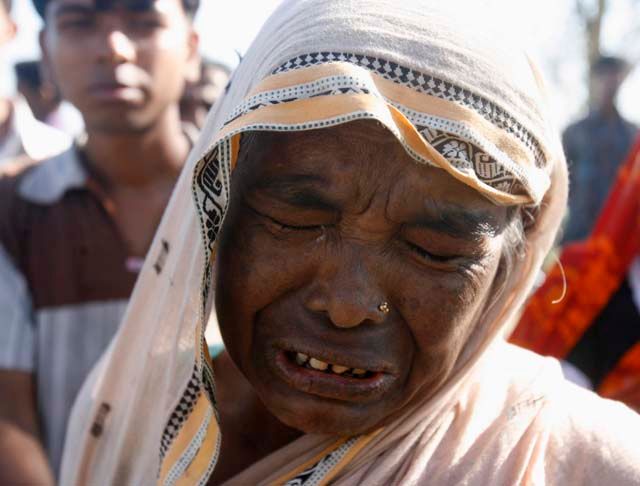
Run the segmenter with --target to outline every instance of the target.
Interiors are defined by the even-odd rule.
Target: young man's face
[[[51,0],[47,6],[44,30],[41,37],[44,59],[63,95],[81,111],[89,133],[93,130],[118,132],[127,131],[144,131],[155,124],[170,109],[176,109],[186,80],[198,78],[197,38],[180,0],[150,0],[145,7],[129,7],[127,1],[117,2],[110,8],[99,8],[94,0]]]

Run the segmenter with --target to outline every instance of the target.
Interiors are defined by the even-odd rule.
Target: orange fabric
[[[599,387],[598,392],[604,397],[623,401],[640,413],[640,343],[638,343],[626,353],[612,372],[608,374]]]
[[[567,294],[561,302],[554,303],[563,293],[563,279],[560,265],[553,266],[545,282],[531,298],[511,339],[514,343],[542,354],[564,359],[573,348],[606,305],[625,277],[632,261],[640,252],[640,137],[636,142],[627,160],[621,168],[614,186],[588,240],[567,245],[562,252],[560,260],[566,276]],[[623,396],[631,400],[628,404],[640,409],[640,345],[635,345],[605,379],[599,390],[604,396],[613,397]]]
[[[367,72],[367,76],[373,81],[380,92],[385,98],[404,107],[415,111],[464,123],[478,131],[489,141],[513,159],[518,161],[518,165],[534,166],[533,153],[524,147],[514,135],[497,128],[475,111],[459,104],[420,92],[387,79],[374,72]],[[250,96],[299,84],[310,82],[322,77],[350,75],[356,77],[362,77],[361,71],[365,69],[346,63],[335,63],[326,65],[315,66],[300,70],[291,71],[271,76],[262,81],[252,92]],[[551,157],[543,145],[541,149],[545,152],[545,157]]]

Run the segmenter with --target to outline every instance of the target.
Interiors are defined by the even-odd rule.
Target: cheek
[[[472,276],[463,276],[455,274],[426,276],[422,275],[414,279],[406,278],[397,281],[394,287],[397,291],[398,310],[407,324],[413,337],[417,351],[414,372],[428,373],[433,379],[442,378],[448,373],[476,323],[478,312],[486,299],[487,289],[491,287],[497,264],[491,259],[483,268]]]
[[[69,45],[59,49],[57,43],[50,51],[50,59],[49,68],[63,96],[73,102],[77,88],[84,79],[85,83],[90,77],[84,71],[86,64],[76,62],[80,58],[87,58],[87,53],[82,49]]]
[[[216,274],[216,306],[224,339],[246,350],[250,349],[254,323],[258,312],[303,284],[312,267],[308,252],[295,248],[291,244],[275,241],[261,225],[241,217],[224,227],[231,228],[222,235],[218,254]]]
[[[179,33],[169,32],[160,33],[139,46],[137,63],[151,75],[156,84],[168,85],[172,84],[174,85],[183,80],[186,73],[186,65],[188,61],[188,49],[184,34],[180,31]]]

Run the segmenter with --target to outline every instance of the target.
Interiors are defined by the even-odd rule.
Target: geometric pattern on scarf
[[[527,178],[523,176],[521,167],[488,141],[482,139],[462,123],[411,110],[384,97],[370,81],[350,75],[334,75],[298,85],[259,93],[249,97],[234,110],[226,120],[224,126],[228,126],[238,119],[262,108],[326,96],[363,94],[377,97],[401,111],[431,145],[459,171],[476,177],[479,181],[500,192],[513,195],[527,195],[536,200],[536,191],[526,185]],[[277,74],[329,62],[345,62],[366,68],[393,82],[410,88],[415,91],[460,105],[477,113],[495,126],[516,137],[531,154],[538,168],[546,164],[539,142],[520,123],[501,108],[480,96],[452,84],[381,59],[361,55],[330,53],[316,53],[295,58],[273,72]]]
[[[273,75],[289,71],[332,62],[348,62],[372,71],[393,82],[404,85],[417,91],[472,109],[491,123],[518,138],[534,155],[537,168],[545,166],[545,157],[538,141],[521,123],[499,106],[487,99],[455,84],[378,57],[364,55],[352,53],[334,52],[315,52],[294,57],[286,62],[272,72]]]
[[[193,410],[196,401],[201,392],[201,381],[198,376],[198,371],[196,367],[187,387],[178,404],[174,410],[163,433],[161,441],[160,454],[161,459],[163,459],[167,451],[186,419]]]
[[[418,130],[430,144],[458,170],[464,172],[475,172],[479,179],[488,185],[503,192],[511,194],[524,194],[525,189],[519,180],[507,171],[505,167],[477,146],[466,139],[440,130],[424,126],[416,126]]]
[[[225,169],[230,163],[230,143],[220,143],[202,159],[194,172],[192,188],[199,217],[203,239],[207,243],[204,250],[207,264],[203,267],[202,294],[202,305],[200,317],[202,329],[204,329],[207,303],[212,283],[212,268],[208,263],[226,212],[229,192],[229,175]],[[160,446],[160,469],[162,469],[163,461],[169,449],[193,411],[196,403],[204,391],[212,407],[212,420],[219,422],[215,392],[215,382],[210,358],[207,351],[203,332],[199,336],[200,348],[200,356],[196,363],[192,376],[164,428]],[[196,448],[188,447],[177,462],[182,465],[190,463]],[[214,455],[209,459],[208,472],[212,470],[219,454],[220,436],[218,436],[218,443]],[[172,484],[172,477],[166,477],[165,484]],[[228,157],[225,163],[221,163],[219,156]],[[176,472],[174,478],[180,477]],[[202,427],[208,426],[208,421]]]
[[[359,439],[355,437],[350,439],[336,449],[327,454],[314,464],[300,473],[295,477],[286,482],[284,486],[318,486],[321,482],[341,461]]]

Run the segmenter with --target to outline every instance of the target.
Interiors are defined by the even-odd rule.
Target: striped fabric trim
[[[271,106],[300,99],[328,96],[352,94],[369,94],[380,98],[393,105],[405,115],[430,142],[435,138],[450,135],[460,137],[456,140],[453,136],[444,142],[460,147],[455,153],[465,156],[461,158],[451,157],[451,150],[441,152],[461,170],[474,170],[475,159],[483,160],[477,165],[495,166],[487,170],[477,169],[478,176],[487,181],[496,181],[492,184],[504,192],[514,193],[525,192],[520,181],[525,178],[521,168],[489,141],[462,123],[412,110],[392,101],[381,94],[372,81],[368,83],[354,76],[332,76],[307,84],[261,93],[251,97],[234,111],[226,123],[227,125],[240,117],[265,106]],[[532,192],[533,188],[526,186],[526,192]],[[509,177],[512,173],[518,178]]]
[[[212,409],[207,409],[206,415],[201,424],[187,448],[177,461],[173,465],[163,483],[164,486],[174,486],[178,480],[184,473],[188,467],[193,461],[205,438],[205,435],[213,415]]]
[[[254,120],[259,119],[265,121],[259,129],[284,131],[294,126],[298,129],[302,124],[287,119],[286,113],[296,112],[294,105],[319,98],[334,97],[347,100],[356,98],[382,101],[400,111],[428,143],[440,153],[455,170],[492,188],[491,193],[503,194],[505,198],[489,196],[496,201],[505,200],[512,204],[525,202],[527,195],[534,204],[540,201],[549,184],[549,177],[540,167],[544,162],[544,154],[531,134],[520,136],[522,131],[509,129],[516,123],[497,107],[492,105],[489,110],[478,110],[478,105],[486,108],[486,104],[473,104],[474,95],[470,93],[461,98],[442,95],[442,90],[435,88],[418,90],[410,83],[402,83],[397,79],[362,66],[333,61],[328,64],[310,64],[306,66],[316,76],[299,76],[284,70],[260,83],[256,91],[235,109],[226,121],[222,133],[237,133],[237,127],[247,128],[248,123],[255,126]],[[306,129],[321,128],[320,117],[308,113]],[[423,110],[436,110],[432,112],[421,111],[399,103],[397,99],[414,98],[413,103],[418,103]],[[421,162],[439,166],[428,157],[420,157]],[[346,107],[342,115],[348,115],[349,111]],[[438,115],[439,111],[449,116]]]
[[[162,486],[166,484],[177,485],[183,484],[185,478],[191,479],[187,484],[195,484],[194,477],[198,480],[204,476],[206,472],[212,470],[219,454],[220,434],[216,416],[214,415],[212,403],[206,394],[200,393],[189,414],[184,420],[171,442],[169,447],[162,459],[157,484]]]
[[[319,453],[313,458],[287,474],[277,479],[271,483],[271,486],[323,486],[329,484],[355,457],[361,451],[384,429],[380,429],[371,433],[347,439],[342,439],[337,441],[329,447]]]
[[[321,64],[337,62],[346,62],[366,68],[394,82],[404,85],[421,92],[471,108],[492,123],[512,134],[522,141],[535,155],[538,167],[543,167],[545,158],[540,142],[513,116],[501,107],[483,97],[443,79],[402,66],[397,63],[376,57],[352,53],[332,52],[315,52],[297,56],[290,59],[274,70],[272,74],[277,74]]]

